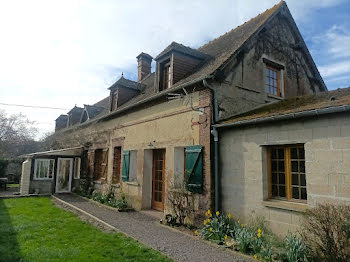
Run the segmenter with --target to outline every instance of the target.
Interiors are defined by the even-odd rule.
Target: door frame
[[[72,175],[73,167],[73,162],[74,158],[57,158],[57,162],[56,179],[56,183],[55,192],[58,193],[62,193],[71,192]],[[58,190],[58,186],[59,168],[59,164],[60,160],[70,160],[70,166],[68,187],[68,191],[60,191]]]
[[[165,196],[165,174],[166,150],[165,148],[161,148],[159,149],[153,149],[152,163],[152,191],[151,204],[151,208],[157,210],[162,211],[164,210]],[[154,182],[155,174],[155,159],[154,155],[156,151],[162,151],[163,157],[163,165],[162,184],[162,202],[160,203],[153,200],[154,198],[154,190],[155,186]]]

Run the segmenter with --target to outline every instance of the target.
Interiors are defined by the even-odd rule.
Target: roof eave
[[[274,122],[288,120],[304,118],[308,118],[316,116],[325,115],[335,113],[347,112],[350,111],[350,104],[346,105],[344,105],[324,108],[316,109],[309,110],[286,114],[270,116],[257,118],[246,120],[236,121],[238,122],[225,123],[213,125],[216,128],[221,128],[238,127],[257,124],[265,123],[270,122]]]

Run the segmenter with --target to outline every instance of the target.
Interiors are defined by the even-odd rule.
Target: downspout
[[[219,170],[218,165],[219,167],[219,140],[218,131],[216,127],[212,127],[211,133],[214,139],[214,188],[215,186],[214,193],[214,210],[217,211],[219,210]],[[211,90],[212,94],[213,94],[214,114],[214,124],[218,122],[219,118],[218,109],[218,104],[216,90],[204,79],[203,81],[203,85]]]

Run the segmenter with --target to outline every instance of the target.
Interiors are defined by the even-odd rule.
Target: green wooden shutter
[[[123,151],[122,155],[123,155],[122,172],[122,181],[128,181],[129,179],[129,171],[130,155],[130,151]]]
[[[198,145],[194,146],[187,146],[185,151],[186,153],[186,171],[185,169],[186,175],[186,181],[187,189],[192,192],[197,193],[202,193],[202,184],[203,164],[202,147],[201,145]]]

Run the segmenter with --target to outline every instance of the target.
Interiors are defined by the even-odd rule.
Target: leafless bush
[[[185,221],[185,218],[194,212],[194,203],[192,194],[189,192],[184,188],[179,188],[181,189],[172,189],[169,193],[168,200],[170,204],[172,209],[173,215],[175,218],[177,223],[184,225]]]
[[[306,212],[303,225],[302,236],[305,242],[312,251],[314,257],[314,261],[341,262],[346,262],[350,261],[350,238],[349,233],[350,211],[350,206],[346,205],[340,205],[322,204],[315,208],[311,209]]]

